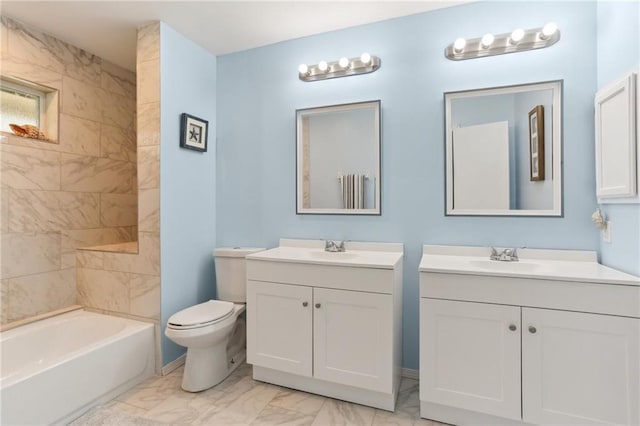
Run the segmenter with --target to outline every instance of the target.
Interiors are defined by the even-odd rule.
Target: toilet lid
[[[232,314],[235,305],[231,302],[215,300],[211,300],[206,302],[187,308],[176,313],[170,317],[168,321],[169,325],[180,327],[191,327],[205,324],[221,320]]]

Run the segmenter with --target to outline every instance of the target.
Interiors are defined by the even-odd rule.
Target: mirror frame
[[[563,105],[562,100],[563,80],[555,80],[553,81],[539,82],[479,89],[449,92],[444,92],[445,125],[445,216],[536,216],[563,217],[562,172],[562,113]],[[507,209],[502,210],[494,209],[477,210],[473,209],[455,209],[453,203],[453,149],[451,115],[451,104],[453,100],[482,96],[518,93],[534,90],[548,90],[552,90],[552,121],[551,156],[552,160],[551,175],[553,182],[553,207],[549,209],[529,209],[525,210]]]
[[[359,102],[331,105],[300,109],[296,109],[296,214],[342,215],[381,215],[381,100],[373,100]],[[316,113],[348,111],[356,109],[365,109],[368,108],[374,108],[375,155],[377,166],[375,173],[378,178],[374,177],[374,207],[365,209],[323,208],[304,208],[303,163],[302,134],[303,130],[302,125],[302,121],[303,117]]]

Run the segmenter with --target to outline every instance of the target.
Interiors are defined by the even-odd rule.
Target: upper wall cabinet
[[[562,154],[561,143],[562,81],[548,82],[444,93],[446,129],[446,215],[550,216],[562,216]]]
[[[599,203],[639,203],[640,199],[638,192],[640,185],[640,174],[638,170],[640,152],[638,148],[637,125],[637,75],[632,73],[598,91],[595,98],[595,125],[597,196]]]

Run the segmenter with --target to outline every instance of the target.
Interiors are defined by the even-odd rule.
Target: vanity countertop
[[[247,256],[247,260],[255,260],[325,265],[388,269],[395,269],[401,261],[403,256],[403,245],[399,243],[369,243],[345,242],[346,252],[328,252],[324,250],[324,240],[303,240],[281,239],[279,247],[255,253]]]
[[[519,261],[511,262],[502,262],[489,260],[491,249],[486,247],[438,246],[424,245],[423,254],[419,267],[420,272],[430,272],[450,274],[477,275],[510,277],[564,281],[574,281],[595,283],[640,286],[640,277],[621,272],[598,263],[596,252],[587,251],[532,249],[518,249]]]

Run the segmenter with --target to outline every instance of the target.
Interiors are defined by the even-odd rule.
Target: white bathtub
[[[154,329],[153,324],[77,310],[0,333],[0,425],[25,425],[66,424],[96,405],[111,399],[152,375],[154,370]]]

